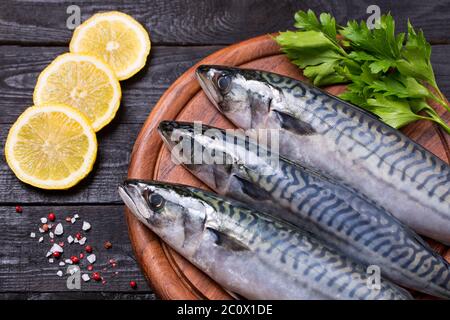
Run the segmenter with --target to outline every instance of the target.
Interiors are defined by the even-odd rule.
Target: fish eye
[[[231,77],[227,74],[221,74],[217,79],[217,87],[222,91],[227,91],[231,83]]]
[[[152,193],[154,194],[150,194],[148,198],[149,205],[151,210],[156,211],[157,211],[163,208],[164,206],[165,201],[163,197],[160,195],[156,193]]]

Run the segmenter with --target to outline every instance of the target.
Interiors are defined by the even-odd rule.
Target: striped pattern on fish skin
[[[366,270],[361,266],[325,247],[318,241],[292,226],[267,215],[252,210],[237,202],[233,202],[208,192],[191,187],[151,181],[129,180],[119,187],[121,197],[136,217],[158,235],[170,246],[227,289],[250,299],[411,299],[407,292],[386,280],[381,279],[379,290],[368,287]]]
[[[208,150],[202,154],[229,152],[229,159],[236,159],[235,165],[190,165],[186,167],[214,190],[224,195],[229,196],[284,219],[314,234],[327,244],[366,265],[379,265],[383,275],[405,286],[440,297],[450,297],[450,273],[449,264],[441,257],[432,251],[426,243],[418,236],[382,208],[375,205],[363,197],[330,179],[281,157],[278,166],[274,166],[267,172],[268,162],[252,152],[259,149],[250,146],[248,138],[237,135],[233,139],[213,140],[202,133],[196,133],[190,123],[165,122],[160,124],[160,130],[166,132],[165,142],[170,145],[167,137],[170,132],[183,137],[183,142],[191,139]],[[245,151],[251,154],[252,164],[246,164],[244,152],[230,143],[246,147]],[[203,132],[211,128],[207,126],[202,127]],[[229,146],[227,150],[222,144]],[[265,169],[263,175],[261,168]]]
[[[314,167],[352,186],[387,209],[395,216],[418,232],[448,244],[450,240],[450,166],[414,142],[400,132],[388,126],[366,112],[310,85],[290,78],[267,72],[220,67],[210,67],[222,72],[229,72],[233,77],[240,76],[239,84],[249,97],[249,106],[252,110],[248,115],[252,119],[244,123],[237,119],[238,113],[233,114],[233,99],[224,95],[219,103],[219,109],[236,124],[244,128],[280,128],[288,131],[280,135],[280,153],[307,166]],[[219,96],[221,92],[203,80],[202,86],[208,90],[216,90],[215,94]],[[240,106],[240,113],[244,107]]]
[[[222,218],[218,230],[240,241],[257,255],[258,261],[254,266],[263,264],[265,268],[273,269],[274,273],[281,273],[293,282],[298,282],[306,288],[316,292],[315,297],[320,295],[324,298],[361,299],[367,300],[392,299],[405,299],[404,293],[399,294],[398,288],[385,280],[383,290],[372,290],[367,285],[367,274],[362,266],[352,262],[324,246],[317,240],[301,233],[298,229],[289,226],[278,220],[256,212],[242,208],[236,203],[232,203],[202,192],[197,196],[221,212]],[[277,267],[272,267],[274,259]],[[271,280],[262,278],[261,281],[269,281]]]
[[[450,283],[450,271],[448,263],[441,257],[433,252],[419,237],[408,231],[388,214],[382,213],[382,209],[370,205],[357,195],[343,189],[337,190],[336,186],[329,185],[311,175],[301,171],[283,161],[280,165],[281,172],[273,175],[252,176],[252,181],[264,190],[271,193],[274,199],[285,208],[305,219],[311,220],[315,228],[311,231],[315,234],[320,234],[321,238],[330,240],[329,244],[339,249],[346,248],[346,253],[351,257],[367,264],[376,264],[380,266],[384,275],[404,285],[420,291],[444,297],[450,297],[449,289]],[[331,193],[331,188],[335,188],[335,194]],[[339,233],[338,239],[334,236]],[[341,242],[336,244],[336,240]]]

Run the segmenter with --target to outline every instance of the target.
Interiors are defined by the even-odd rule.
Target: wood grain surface
[[[144,279],[138,264],[131,260],[132,253],[123,215],[123,205],[116,191],[117,186],[126,176],[133,144],[144,122],[163,93],[183,73],[201,59],[227,45],[256,36],[292,28],[294,12],[299,9],[312,9],[318,12],[327,11],[336,16],[338,22],[343,23],[349,19],[363,19],[368,16],[366,10],[371,0],[311,0],[307,1],[289,0],[103,0],[52,1],[48,0],[2,0],[0,6],[0,148],[3,149],[8,130],[19,114],[32,104],[32,94],[37,77],[46,65],[59,54],[67,51],[72,31],[66,27],[67,7],[73,4],[80,6],[82,22],[98,11],[121,10],[132,15],[148,29],[152,40],[151,56],[145,68],[132,78],[121,83],[123,95],[118,117],[99,134],[99,157],[94,171],[77,187],[67,192],[49,192],[27,186],[18,181],[7,166],[3,154],[0,160],[0,299],[77,299],[81,297],[88,299],[154,299],[155,295]],[[71,291],[64,287],[65,280],[55,276],[57,268],[51,268],[42,256],[41,248],[32,251],[29,232],[36,227],[36,220],[47,211],[54,210],[63,214],[76,209],[79,213],[86,212],[88,220],[103,227],[97,241],[117,235],[123,249],[114,253],[122,261],[126,262],[126,268],[116,281],[110,281],[106,286],[89,284],[80,291]],[[377,0],[382,12],[392,11],[399,29],[403,31],[408,17],[416,27],[423,28],[428,40],[432,42],[432,61],[439,85],[445,95],[450,96],[450,23],[450,0],[406,1]],[[13,211],[16,204],[23,204],[25,208],[23,215],[18,215]],[[138,289],[134,291],[126,285],[132,279],[138,280]]]
[[[438,0],[428,1],[414,0],[404,1],[382,0],[373,1],[369,0],[318,0],[310,1],[288,0],[194,0],[189,1],[181,0],[135,0],[131,1],[115,0],[81,0],[75,2],[70,0],[50,1],[7,0],[0,3],[0,41],[4,43],[45,43],[55,45],[66,44],[71,36],[71,30],[66,29],[67,7],[74,4],[79,6],[83,21],[98,11],[120,10],[132,15],[150,30],[153,43],[159,45],[169,44],[184,45],[213,44],[229,44],[262,34],[285,30],[293,26],[293,13],[301,9],[311,9],[317,12],[325,11],[333,13],[339,23],[343,24],[349,19],[363,19],[368,16],[366,12],[368,5],[377,4],[383,12],[391,11],[396,18],[399,30],[405,31],[407,18],[411,19],[413,25],[423,28],[428,39],[436,43],[449,43],[450,26],[448,19],[449,0]]]
[[[81,219],[89,222],[92,227],[90,231],[86,233],[88,244],[92,245],[97,258],[95,265],[95,270],[101,272],[107,282],[105,285],[92,281],[82,284],[82,292],[94,292],[92,299],[97,293],[101,297],[100,293],[109,291],[108,287],[113,286],[116,292],[125,292],[129,291],[129,280],[136,280],[141,286],[135,291],[130,291],[130,295],[141,295],[148,292],[144,277],[136,270],[136,262],[128,238],[125,219],[123,215],[123,207],[117,205],[99,206],[95,205],[87,206],[60,206],[46,205],[44,206],[24,206],[21,214],[15,213],[15,207],[9,206],[0,206],[0,225],[5,226],[0,233],[0,284],[2,292],[9,293],[18,292],[27,293],[30,299],[40,298],[37,293],[44,291],[51,292],[57,297],[57,293],[68,291],[65,278],[59,278],[56,274],[58,270],[66,271],[66,267],[58,267],[58,261],[52,264],[48,262],[45,256],[51,246],[48,235],[44,235],[45,239],[42,243],[38,243],[38,239],[41,235],[38,230],[41,217],[45,217],[51,211],[55,212],[58,219],[77,213]],[[68,235],[80,231],[82,222],[78,221],[73,225],[64,224],[64,236],[55,238],[64,240]],[[84,251],[82,246],[75,244],[69,245],[66,241],[65,252],[65,259]],[[113,245],[111,249],[107,250],[103,247],[104,241],[110,241]],[[112,268],[109,259],[115,259],[117,267]],[[30,238],[30,232],[36,232],[36,238]],[[81,266],[82,271],[86,272],[86,263]],[[75,295],[79,289],[71,292]]]
[[[156,129],[161,120],[200,121],[205,124],[223,128],[235,128],[232,124],[219,113],[201,90],[195,76],[196,65],[180,77],[163,95],[145,123],[134,145],[128,174],[130,178],[149,179],[186,184],[208,189],[206,186],[182,167],[173,163],[168,149],[164,147]],[[126,209],[131,241],[137,257],[147,278],[158,295],[165,299],[231,299],[230,295],[221,290],[220,286],[163,243]],[[198,64],[221,64],[270,71],[298,79],[306,80],[301,73],[284,55],[280,54],[279,48],[270,36],[261,36],[223,49],[202,60]],[[412,138],[444,160],[450,162],[450,151],[448,143],[438,128],[428,122],[417,122],[404,130]],[[345,86],[332,86],[325,89],[330,93],[337,94],[345,90]],[[443,255],[447,255],[447,248],[435,244],[437,250],[441,250]],[[443,110],[438,111],[444,115]]]

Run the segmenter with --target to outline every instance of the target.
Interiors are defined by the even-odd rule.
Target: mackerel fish
[[[159,126],[159,130],[166,144],[171,150],[172,160],[182,164],[217,193],[237,200],[250,205],[258,210],[269,213],[294,225],[314,235],[327,245],[365,266],[374,265],[380,268],[383,276],[403,286],[444,298],[450,298],[450,266],[441,256],[436,253],[414,232],[381,207],[330,178],[277,155],[271,153],[248,136],[235,131],[223,130],[203,125],[171,121],[162,121]],[[202,155],[201,161],[195,158],[198,153]]]
[[[365,268],[321,244],[298,229],[274,218],[247,208],[241,204],[223,198],[214,194],[191,187],[151,181],[128,180],[119,189],[120,196],[134,215],[171,247],[228,290],[249,299],[411,299],[409,293],[386,280],[382,280],[379,289],[368,286]]]
[[[281,154],[306,166],[311,167],[336,178],[355,189],[385,208],[400,220],[419,233],[450,245],[450,166],[397,130],[385,124],[374,116],[355,106],[339,99],[307,83],[273,73],[218,66],[200,66],[197,71],[198,79],[205,92],[218,109],[237,126],[243,129],[256,128],[269,128],[280,129],[279,149]]]

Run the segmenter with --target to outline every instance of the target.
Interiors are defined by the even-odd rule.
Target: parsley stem
[[[432,107],[428,107],[425,111],[430,117],[430,121],[431,120],[438,124],[449,134],[450,134],[450,127],[437,113]]]
[[[432,92],[429,89],[430,94],[429,97],[433,100],[438,103],[442,106],[448,111],[450,112],[450,108],[449,104],[444,100],[446,99],[441,97],[443,97],[439,90],[437,88],[436,91],[437,91],[439,96],[437,96]]]
[[[450,134],[450,126],[449,126],[439,118],[440,119],[433,119],[433,121],[437,123],[444,129],[447,134]]]
[[[450,111],[450,107],[448,101],[447,102],[446,98],[440,90],[438,86],[436,85],[434,88],[439,96],[441,100],[443,105],[446,106],[449,111]]]

